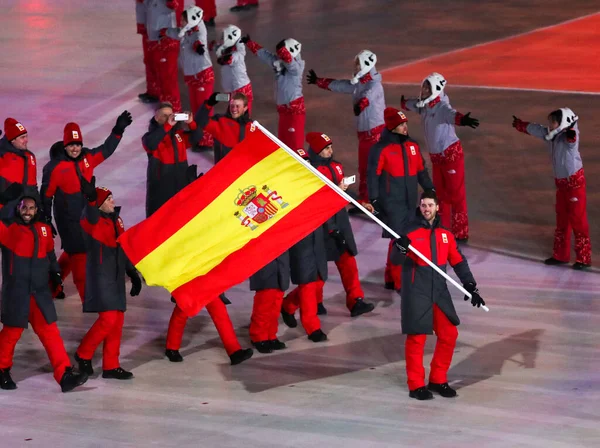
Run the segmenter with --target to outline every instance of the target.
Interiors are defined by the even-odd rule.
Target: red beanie
[[[83,144],[81,131],[79,125],[73,122],[71,122],[66,124],[65,129],[64,127],[63,142],[64,146],[68,146],[69,144],[74,143]]]
[[[325,134],[317,132],[311,132],[306,135],[306,140],[309,145],[316,154],[319,154],[323,149],[332,144],[332,140]]]
[[[27,132],[26,128],[19,122],[13,118],[10,117],[5,120],[4,125],[4,130],[6,137],[9,142],[24,134],[28,133]]]
[[[401,111],[395,108],[391,107],[387,107],[384,111],[384,119],[386,127],[390,131],[394,129],[399,125],[403,123],[408,121],[406,115]]]
[[[96,187],[96,191],[97,195],[96,204],[98,208],[105,202],[108,197],[108,196],[113,195],[111,191],[105,187]]]

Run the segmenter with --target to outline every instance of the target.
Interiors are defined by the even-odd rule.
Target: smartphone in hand
[[[349,185],[351,185],[355,183],[356,181],[356,176],[354,175],[351,176],[343,178],[343,180],[344,184]]]
[[[189,115],[186,113],[178,113],[174,114],[174,120],[177,121],[186,121],[189,119]]]
[[[228,93],[221,93],[217,94],[215,99],[219,102],[229,102],[230,100],[230,94]]]

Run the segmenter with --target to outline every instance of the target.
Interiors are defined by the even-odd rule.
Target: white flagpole
[[[304,159],[291,149],[257,121],[253,121],[253,125],[259,129],[273,141],[277,144],[291,156],[301,163],[309,170],[318,177],[343,198],[354,205],[395,238],[401,237],[378,218],[370,212],[338,186],[321,173],[309,163],[307,163]],[[411,245],[408,246],[410,250],[439,274],[456,287],[463,294],[470,298],[473,296],[461,285],[453,279],[419,251]],[[484,304],[481,308],[487,312],[490,310]]]

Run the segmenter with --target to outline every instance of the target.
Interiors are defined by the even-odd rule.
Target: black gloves
[[[131,281],[132,285],[130,292],[130,296],[134,297],[135,296],[139,295],[140,291],[141,293],[142,285],[141,278],[135,269],[127,271],[127,275],[128,275]]]
[[[95,184],[96,180],[94,175],[91,179],[91,182],[89,182],[82,176],[80,180],[82,193],[86,199],[90,202],[95,202],[97,199],[97,194]]]
[[[191,183],[198,178],[197,173],[197,165],[189,165],[186,171],[186,177],[188,184]]]
[[[375,211],[374,215],[375,214],[377,214],[381,213],[382,210],[381,205],[378,199],[374,199],[370,201],[370,202],[373,207]]]
[[[62,280],[59,272],[50,272],[49,275],[49,281],[53,295],[62,284]]]
[[[470,116],[470,112],[469,112],[461,118],[460,125],[463,126],[468,126],[474,129],[478,127],[479,125],[479,120],[475,118],[471,118]]]
[[[122,135],[124,132],[126,127],[128,127],[132,122],[132,116],[130,112],[126,111],[124,111],[117,119],[116,123],[112,130],[114,134],[118,135]]]
[[[15,182],[9,185],[0,195],[0,204],[5,205],[9,202],[18,199],[22,195],[24,190],[22,184]]]
[[[197,46],[195,52],[200,55],[204,55],[205,51],[205,49],[204,45],[201,44]]]
[[[240,38],[240,42],[244,44],[251,40],[249,34],[246,34]]]
[[[340,250],[345,251],[347,250],[347,244],[343,234],[338,230],[337,229],[330,232],[329,235],[335,240],[336,244]]]
[[[310,69],[306,77],[307,83],[310,84],[316,84],[318,78],[314,70],[312,69]]]
[[[206,101],[207,105],[214,107],[218,102],[216,98],[219,93],[220,92],[213,92],[213,93]]]
[[[395,247],[399,250],[401,254],[405,255],[407,254],[409,249],[408,247],[411,243],[411,241],[408,237],[404,235],[400,235],[400,237],[394,241],[394,243]]]
[[[463,285],[463,286],[471,295],[471,303],[473,306],[477,306],[478,308],[481,306],[486,304],[480,295],[475,283],[471,282],[469,283]],[[464,300],[467,301],[469,300],[469,297],[465,295]]]
[[[353,111],[355,116],[359,116],[361,114],[362,110],[360,106],[360,104],[355,104],[353,107]]]

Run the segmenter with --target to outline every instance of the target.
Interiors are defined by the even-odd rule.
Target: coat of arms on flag
[[[239,219],[242,225],[254,230],[261,224],[272,218],[281,209],[286,208],[289,204],[283,201],[282,197],[278,195],[276,191],[271,191],[267,185],[262,186],[263,192],[258,193],[256,186],[252,185],[240,191],[234,202],[236,206],[244,207],[243,210],[234,212],[234,216]]]

